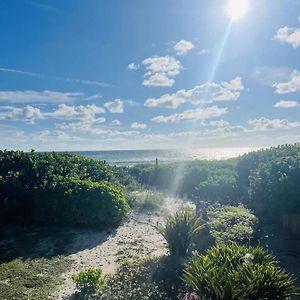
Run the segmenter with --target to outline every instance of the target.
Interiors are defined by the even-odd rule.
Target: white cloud
[[[102,95],[98,93],[93,95],[92,95],[84,99],[86,100],[90,100],[101,99],[102,97]]]
[[[299,104],[297,101],[287,101],[283,100],[278,102],[274,105],[274,107],[279,108],[294,108],[300,105]]]
[[[291,73],[289,81],[286,82],[276,83],[272,86],[276,88],[275,93],[278,94],[285,94],[300,91],[300,72],[296,70],[295,70]]]
[[[105,113],[104,109],[95,105],[78,106],[76,107],[72,106],[68,106],[61,104],[58,109],[53,112],[49,113],[45,113],[46,116],[58,119],[67,120],[76,120],[76,122],[57,124],[57,128],[65,130],[70,130],[76,132],[83,132],[87,133],[92,132],[95,125],[100,124],[106,122],[106,120],[104,117],[100,117],[97,115]]]
[[[46,90],[40,92],[31,90],[27,90],[23,91],[0,91],[0,100],[7,101],[14,103],[63,103],[70,102],[82,96],[85,95],[81,93],[63,92],[50,91]]]
[[[137,135],[140,133],[137,131],[121,131],[105,126],[99,126],[99,125],[95,123],[83,122],[73,122],[75,123],[70,123],[68,124],[64,123],[57,126],[60,129],[80,133],[92,135],[101,135],[102,138],[107,137],[127,137]]]
[[[276,82],[280,82],[289,80],[290,75],[292,71],[292,69],[288,67],[260,67],[254,69],[252,75],[255,80],[259,83],[265,86],[269,86],[272,87]]]
[[[139,64],[131,63],[126,67],[130,70],[137,70],[141,67],[140,66]]]
[[[202,49],[197,53],[200,55],[207,54],[209,52],[208,49]]]
[[[218,120],[214,121],[210,121],[209,124],[210,125],[214,127],[226,127],[230,125],[231,124],[227,121],[223,120]]]
[[[262,117],[258,119],[249,120],[247,123],[252,127],[251,130],[258,131],[278,130],[281,129],[288,129],[295,128],[300,126],[300,122],[291,122],[285,119],[270,119],[263,117]]]
[[[282,44],[287,43],[291,45],[295,48],[298,48],[300,45],[300,28],[294,28],[284,27],[279,29],[274,37],[274,39],[280,41]]]
[[[29,105],[28,105],[23,108],[20,108],[10,107],[8,111],[2,112],[0,114],[0,120],[6,120],[23,121],[27,122],[32,123],[37,119],[43,119],[44,117],[40,109]]]
[[[31,136],[34,141],[45,142],[50,143],[55,142],[55,143],[60,141],[65,142],[75,141],[79,141],[80,139],[79,137],[70,135],[60,130],[51,130],[53,131],[48,130],[44,130],[34,134]]]
[[[143,61],[143,63],[150,74],[159,73],[163,73],[169,76],[174,76],[178,75],[182,67],[180,62],[173,57],[167,56],[163,56],[165,57],[154,57],[148,58]]]
[[[94,104],[90,105],[69,106],[65,104],[60,104],[57,109],[52,112],[47,112],[42,114],[46,117],[58,119],[71,120],[77,119],[82,120],[91,120],[95,122],[97,119],[96,115],[105,113],[105,110],[101,107],[99,107],[95,105]]]
[[[227,108],[220,108],[217,106],[210,106],[212,107],[202,108],[192,109],[184,111],[181,113],[177,113],[170,115],[166,116],[160,115],[156,117],[153,118],[152,121],[158,123],[176,123],[184,121],[190,121],[205,120],[211,118],[217,117],[227,113]]]
[[[194,48],[193,42],[185,40],[181,40],[175,44],[173,48],[177,55],[183,55],[187,53],[189,51]]]
[[[151,76],[143,81],[143,85],[146,86],[164,87],[172,87],[176,80],[168,78],[164,73],[157,73],[152,75]]]
[[[0,119],[5,120],[20,120],[33,123],[36,119],[53,119],[74,120],[78,120],[82,122],[95,123],[99,122],[103,122],[104,118],[98,118],[97,115],[105,113],[104,109],[95,105],[87,105],[71,106],[64,104],[60,104],[56,110],[48,112],[43,112],[38,108],[28,105],[22,108],[10,107],[6,107],[6,110],[0,113]]]
[[[153,57],[147,58],[143,61],[143,65],[144,65],[147,71],[145,75],[145,79],[143,83],[144,86],[156,86],[169,87],[173,85],[175,81],[172,78],[176,76],[181,72],[182,66],[180,62],[173,57],[169,56],[162,57]]]
[[[111,123],[112,125],[117,126],[121,125],[121,122],[118,120],[113,120]]]
[[[248,131],[242,126],[225,126],[223,127],[218,127],[201,130],[193,131],[188,131],[176,132],[172,134],[171,135],[175,137],[206,137],[219,136],[219,137],[239,134]]]
[[[166,94],[158,98],[151,98],[145,101],[144,105],[148,107],[161,107],[172,108],[174,109],[181,105],[181,104],[189,102],[194,104],[205,103],[211,103],[217,101],[235,101],[240,97],[240,93],[244,88],[241,77],[237,77],[232,80],[228,82],[221,82],[220,84],[214,83],[206,83],[189,90],[180,90],[173,94]]]
[[[147,125],[143,123],[134,122],[131,124],[131,128],[134,129],[143,129],[147,128]]]
[[[104,106],[110,113],[123,113],[124,111],[124,102],[120,99],[115,99],[115,100],[108,102],[105,103]]]
[[[103,123],[107,120],[104,118],[97,118],[97,120],[92,120],[84,119],[77,122],[76,122],[57,124],[56,127],[63,130],[69,130],[74,132],[93,133],[102,133],[106,132],[106,129],[102,128],[104,127],[94,126],[101,123]]]
[[[125,103],[130,106],[139,106],[139,103],[132,100],[125,100]]]

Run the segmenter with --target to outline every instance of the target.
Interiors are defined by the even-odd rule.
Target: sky
[[[263,147],[300,141],[300,0],[117,0],[0,0],[0,149],[11,149],[47,151],[188,148],[227,147]],[[238,20],[232,16],[243,8],[244,2],[248,2],[250,9]],[[232,1],[234,6],[233,11],[228,9]]]

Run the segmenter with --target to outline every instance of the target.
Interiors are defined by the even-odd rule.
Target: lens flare
[[[250,8],[250,4],[249,0],[229,0],[229,2],[227,8],[227,12],[231,19],[232,20],[237,20],[241,18],[246,15]]]

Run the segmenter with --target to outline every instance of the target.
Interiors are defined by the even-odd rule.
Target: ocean
[[[138,164],[148,164],[155,163],[156,159],[160,162],[188,161],[195,160],[217,160],[226,159],[239,156],[248,152],[258,150],[258,148],[201,148],[203,149],[183,150],[177,150],[173,149],[169,150],[127,150],[105,151],[85,151],[71,152],[83,156],[98,160],[105,161],[110,164],[120,166],[130,166]]]

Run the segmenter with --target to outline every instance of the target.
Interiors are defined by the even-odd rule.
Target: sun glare
[[[243,17],[248,11],[250,7],[250,3],[249,0],[229,0],[229,2],[227,8],[228,15],[230,16],[231,20],[237,20]]]

